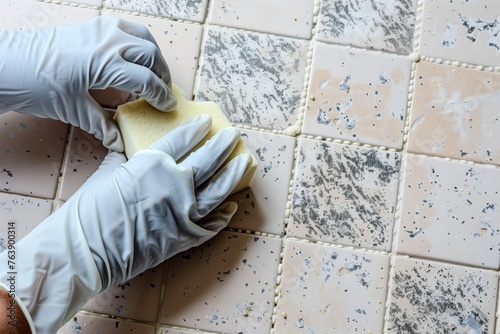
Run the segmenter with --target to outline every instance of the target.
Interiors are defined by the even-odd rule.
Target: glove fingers
[[[100,88],[104,88],[111,87],[125,91],[134,92],[145,99],[149,103],[160,111],[168,111],[174,109],[177,104],[177,100],[166,83],[151,70],[149,68],[129,62],[121,59],[122,63],[120,67],[120,71],[116,71],[112,77],[105,83],[105,87],[97,87]]]
[[[148,148],[161,151],[169,155],[176,161],[183,157],[185,155],[204,138],[210,129],[212,121],[210,115],[202,114],[182,124],[165,135]]]
[[[219,207],[214,210],[208,215],[202,219],[197,222],[197,226],[198,225],[206,230],[213,232],[216,234],[221,230],[225,228],[229,223],[234,214],[236,213],[238,206],[235,202],[228,202],[223,204]]]
[[[203,185],[197,194],[197,205],[199,218],[203,217],[216,208],[232,191],[241,179],[252,163],[252,159],[250,155],[246,154],[241,154],[232,159],[227,165],[223,167],[221,171],[210,180]]]
[[[154,73],[169,86],[171,85],[171,75],[167,63],[162,55],[160,50],[156,44],[137,38],[128,36],[130,41],[127,48],[123,51],[122,55],[123,59],[129,62],[149,68]]]
[[[192,168],[195,185],[196,188],[203,183],[216,173],[216,172],[229,156],[232,152],[237,144],[240,137],[239,131],[235,128],[226,128],[220,131],[195,152],[189,155],[181,164],[183,167]]]
[[[118,18],[113,17],[109,17],[109,20],[116,20],[116,23],[114,23],[119,29],[128,34],[148,41],[154,44],[158,47],[158,45],[156,41],[150,32],[145,26]]]
[[[75,113],[69,116],[68,122],[73,125],[78,127],[87,132],[94,135],[97,139],[102,140],[105,147],[118,152],[123,152],[124,148],[123,140],[117,124],[107,112],[88,94],[81,99],[75,99],[75,105],[72,107]]]

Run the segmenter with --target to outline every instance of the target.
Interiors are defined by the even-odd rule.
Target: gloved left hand
[[[179,163],[180,159],[206,135],[211,125],[211,118],[204,114],[182,125],[163,137],[149,148],[138,152],[128,162],[122,153],[111,152],[94,175],[58,210],[17,243],[17,256],[15,260],[15,269],[6,269],[8,252],[0,252],[0,283],[9,286],[10,271],[17,270],[16,293],[20,304],[25,306],[38,334],[52,334],[73,316],[93,296],[112,285],[124,282],[180,252],[208,240],[226,226],[237,209],[237,204],[231,202],[220,205],[238,183],[252,162],[250,155],[238,155],[216,174],[220,166],[233,150],[240,137],[236,129],[226,129],[221,131],[195,152]]]
[[[137,94],[161,111],[168,111],[175,108],[176,100],[169,88],[171,81],[168,67],[154,39],[147,29],[143,26],[112,17],[97,17],[83,24],[63,25],[34,30],[0,31],[0,114],[9,111],[16,111],[41,117],[56,119],[77,126],[103,140],[104,146],[121,153],[124,149],[123,142],[117,125],[112,119],[89,94],[89,89],[100,89],[113,88]]]

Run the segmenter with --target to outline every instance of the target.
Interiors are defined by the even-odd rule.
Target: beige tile
[[[211,4],[208,21],[211,24],[219,25],[242,29],[301,38],[310,38],[312,34],[313,8],[314,4],[314,0],[277,0],[273,1],[257,0],[244,1],[238,0],[213,0]]]
[[[287,229],[289,236],[387,251],[390,250],[391,244],[400,166],[400,157],[399,153],[343,145],[309,139],[300,139],[291,200],[290,219]]]
[[[34,29],[61,24],[78,23],[86,21],[91,18],[99,15],[99,11],[88,8],[83,8],[33,0],[3,0],[0,13],[0,28],[8,30],[27,29]]]
[[[441,263],[408,258],[396,257],[392,274],[389,295],[389,306],[385,330],[387,334],[408,332],[425,334],[448,333],[494,333],[495,310],[498,282],[498,272],[467,267],[457,266]]]
[[[351,45],[366,48],[373,48],[398,53],[407,54],[411,52],[415,25],[416,0],[360,0],[356,1],[344,0],[322,0],[321,4],[317,28],[317,35],[319,40],[340,44]]]
[[[61,168],[62,160],[68,129],[68,125],[61,122],[49,119],[43,119],[28,115],[12,112],[0,115],[0,186],[2,191],[46,198],[54,198],[57,183]]]
[[[500,143],[497,138],[500,131],[500,111],[496,106],[500,105],[500,73],[495,73],[462,68],[434,63],[421,62],[417,63],[415,88],[410,119],[408,150],[413,152],[481,162],[500,164]]]
[[[0,192],[0,252],[4,250],[8,240],[9,235],[8,231],[14,231],[9,234],[16,242],[20,240],[47,217],[51,214],[52,208],[52,201],[16,195],[8,194]]]
[[[292,169],[295,147],[295,138],[266,132],[247,130],[241,130],[242,138],[257,159],[259,164],[258,169],[252,187],[236,193],[228,199],[237,203],[239,208],[228,226],[235,229],[257,231],[281,235],[284,231],[285,214]]]
[[[56,334],[95,334],[99,333],[114,334],[132,333],[137,334],[155,334],[155,328],[154,326],[120,320],[111,318],[80,313],[77,314],[77,315],[60,329]]]
[[[295,333],[382,333],[385,303],[389,271],[389,255],[384,255],[291,240],[287,240],[285,244],[282,278],[278,296],[275,329],[274,334]]]
[[[196,90],[196,101],[213,101],[219,104],[222,110],[231,122],[267,129],[284,130],[296,124],[298,112],[300,105],[309,45],[307,41],[250,32],[236,31],[211,27],[206,32]]]
[[[66,201],[70,198],[99,167],[109,150],[103,146],[101,141],[96,139],[95,137],[78,128],[72,127],[69,144],[69,149],[66,153],[65,160],[63,164],[62,176],[58,191],[58,199]]]
[[[195,76],[198,64],[202,34],[202,27],[201,25],[178,21],[174,21],[156,18],[128,14],[117,11],[104,10],[102,15],[116,16],[135,23],[141,24],[147,27],[157,42],[168,65],[172,77],[172,81],[186,92],[188,98],[191,99],[193,90]]]
[[[274,305],[274,293],[282,240],[275,238],[271,238],[223,231],[211,240],[201,246],[175,256],[169,262],[164,302],[160,322],[165,324],[218,332],[235,333],[265,333],[270,331],[272,312]]]
[[[315,46],[303,129],[303,133],[387,147],[401,148],[403,144],[403,134],[406,115],[411,63],[409,58],[400,56],[319,43]]]
[[[114,286],[102,292],[89,301],[83,308],[85,310],[117,317],[154,323],[157,320],[165,268],[163,263],[158,266],[148,270],[142,274],[125,283]]]
[[[401,221],[398,228],[397,243],[397,252],[401,253],[495,269],[500,268],[500,169],[487,166],[463,164],[442,159],[413,155],[408,155],[407,160],[403,188],[403,200],[401,210]]]
[[[120,9],[126,11],[142,13],[152,15],[190,21],[203,22],[206,16],[207,4],[208,0],[175,1],[165,0],[107,0],[105,4],[106,8]]]
[[[424,0],[420,41],[420,54],[428,56],[452,60],[456,60],[468,63],[489,66],[499,66],[500,34],[500,2],[494,0],[478,1],[452,1]]]

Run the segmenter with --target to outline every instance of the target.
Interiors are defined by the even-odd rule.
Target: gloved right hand
[[[176,128],[147,149],[137,153],[128,162],[123,154],[115,152],[110,153],[97,171],[65,204],[17,244],[18,256],[16,260],[18,276],[16,292],[20,301],[26,308],[38,333],[54,333],[72,317],[95,294],[115,284],[124,282],[178,253],[208,240],[228,224],[237,208],[235,203],[227,203],[220,205],[237,184],[251,163],[250,155],[238,155],[219,172],[215,173],[233,150],[240,137],[237,129],[229,128],[221,131],[203,146],[180,163],[177,162],[205,136],[211,125],[211,118],[204,114]],[[0,253],[0,283],[8,286],[8,276],[6,253]]]

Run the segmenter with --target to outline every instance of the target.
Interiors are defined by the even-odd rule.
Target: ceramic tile
[[[209,28],[206,34],[205,44],[202,51],[201,66],[198,82],[196,100],[209,100],[217,102],[231,122],[244,124],[262,128],[285,129],[295,124],[302,93],[308,47],[308,43],[303,41],[260,34],[228,30],[216,28]]]
[[[500,112],[496,106],[500,105],[500,73],[495,73],[461,68],[433,63],[421,62],[417,64],[414,96],[410,118],[408,149],[413,152],[481,162],[500,164],[500,143],[497,139],[500,132]]]
[[[314,0],[279,0],[275,1],[255,0],[251,1],[229,0],[213,0],[211,4],[208,22],[213,24],[255,31],[301,38],[310,38],[312,34]]]
[[[175,256],[169,262],[164,302],[160,322],[165,324],[218,332],[245,333],[265,333],[270,331],[272,311],[274,306],[274,292],[282,241],[277,238],[270,238],[223,231],[201,246]]]
[[[450,265],[436,262],[397,257],[394,264],[394,271],[391,277],[391,285],[389,295],[389,309],[386,324],[386,333],[419,333],[423,334],[462,333],[493,333],[498,280],[498,272]]]
[[[155,334],[155,327],[150,325],[143,324],[124,321],[122,320],[80,313],[78,313],[73,320],[69,321],[65,326],[58,331],[57,334],[96,334],[100,333],[113,334],[131,333],[138,334]]]
[[[103,146],[101,141],[96,139],[95,137],[78,128],[73,127],[71,131],[69,146],[69,150],[66,154],[63,166],[61,179],[58,191],[58,199],[66,201],[70,198],[99,167],[109,150]]]
[[[274,334],[291,333],[382,333],[385,303],[389,271],[389,255],[384,255],[290,240],[285,243],[282,275],[279,289],[274,330]]]
[[[256,231],[281,235],[284,231],[285,212],[288,199],[288,193],[295,148],[295,138],[266,132],[249,130],[240,130],[242,138],[259,162],[258,170],[251,188],[246,189],[235,194],[228,199],[237,203],[239,208],[228,227],[236,229]]]
[[[83,308],[85,310],[122,318],[152,322],[157,320],[165,268],[165,264],[161,264],[154,268],[150,269],[129,281],[112,287],[102,292],[89,301]]]
[[[468,63],[490,66],[499,66],[500,36],[500,2],[494,0],[478,1],[449,1],[425,0],[423,9],[422,24],[419,44],[421,54],[428,56],[460,61]]]
[[[164,328],[160,328],[160,330],[158,334],[211,334],[208,332],[203,331],[203,332],[195,330],[191,331],[191,330],[182,329]],[[214,333],[212,334],[216,334],[218,333]]]
[[[415,22],[416,0],[358,0],[354,1],[346,0],[323,0],[321,4],[317,30],[318,39],[324,41],[367,48],[372,48],[405,54],[409,54],[412,50]]]
[[[12,112],[0,115],[0,186],[2,191],[46,198],[53,198],[55,193],[57,183],[61,167],[62,160],[68,129],[66,124],[50,119],[43,119],[28,115]]]
[[[385,250],[389,250],[391,241],[396,202],[400,164],[400,153],[342,145],[308,139],[300,139],[292,195],[290,220],[288,226],[288,235],[315,240]]]
[[[51,214],[52,208],[52,201],[3,193],[0,192],[0,252],[4,250],[7,245],[8,235],[9,228],[15,228],[15,241],[19,241],[41,222]]]
[[[63,3],[66,5],[68,4],[73,5],[75,4],[80,6],[80,8],[83,7],[88,7],[99,8],[103,5],[103,0],[67,0],[69,1],[63,0],[36,0],[38,1],[53,2],[51,3],[59,4]]]
[[[128,11],[148,14],[165,17],[176,19],[186,20],[199,22],[203,22],[205,18],[208,0],[173,1],[165,0],[107,0],[105,4],[106,7]]]
[[[202,25],[188,23],[128,14],[115,11],[103,11],[103,15],[117,16],[126,20],[144,25],[151,33],[157,42],[168,65],[172,77],[172,81],[186,92],[188,98],[192,98],[192,94],[195,76],[197,69],[201,44],[202,30]]]
[[[315,46],[303,129],[304,133],[387,147],[401,148],[403,144],[403,135],[407,108],[408,92],[410,77],[411,62],[409,58],[400,56],[319,43]]]
[[[409,155],[407,159],[403,190],[403,201],[401,209],[401,221],[398,231],[397,252],[401,253],[497,269],[500,265],[500,195],[500,169],[487,166],[472,165],[423,156]]]
[[[78,23],[86,21],[96,16],[100,13],[96,10],[88,8],[79,8],[71,6],[62,5],[51,3],[42,2],[35,0],[3,0],[0,13],[0,28],[6,30],[29,29],[34,29],[61,24]]]

